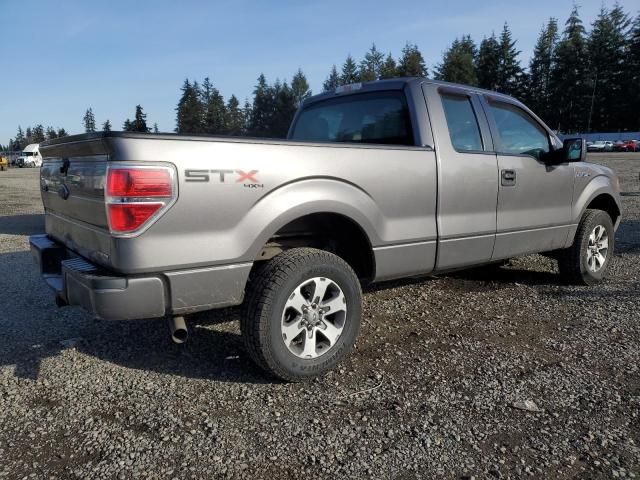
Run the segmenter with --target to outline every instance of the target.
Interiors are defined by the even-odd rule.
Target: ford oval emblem
[[[65,185],[63,184],[58,190],[58,194],[61,198],[65,200],[69,198],[70,192],[69,188]]]

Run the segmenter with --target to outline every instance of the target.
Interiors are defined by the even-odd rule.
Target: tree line
[[[303,71],[299,69],[292,77],[291,84],[278,80],[272,85],[268,84],[265,76],[261,73],[254,91],[252,104],[247,100],[242,107],[236,96],[232,95],[226,103],[218,89],[213,86],[209,78],[205,78],[201,85],[196,81],[185,80],[181,89],[181,96],[176,109],[176,132],[186,134],[206,134],[247,135],[265,137],[282,137],[286,136],[290,122],[296,110],[305,98],[312,94]]]
[[[183,134],[218,134],[281,138],[286,136],[292,119],[297,109],[304,100],[312,95],[307,79],[302,70],[298,69],[291,78],[291,83],[277,79],[273,84],[269,84],[264,74],[260,74],[253,92],[253,98],[250,103],[247,99],[241,107],[236,95],[232,95],[227,103],[208,77],[201,84],[193,80],[186,79],[182,85],[180,98],[176,110],[176,132]],[[360,64],[349,54],[339,74],[335,64],[324,84],[324,90],[331,90],[340,85],[400,76],[427,76],[427,70],[423,56],[416,45],[407,43],[403,49],[401,58],[397,62],[389,53],[386,57],[373,46]]]
[[[0,145],[0,151],[19,151],[24,149],[27,145],[35,143],[40,143],[45,141],[68,136],[68,132],[63,128],[44,127],[40,123],[34,127],[27,127],[25,131],[19,125],[16,136],[10,140],[6,146]],[[136,105],[133,121],[128,118],[123,122],[122,131],[150,133],[151,132],[158,133],[158,127],[155,122],[152,128],[147,127],[146,116],[141,105]],[[112,125],[109,119],[102,123],[100,130],[96,126],[95,114],[90,106],[85,112],[82,118],[82,123],[85,133],[93,133],[99,131],[110,132],[112,129]]]
[[[561,133],[640,131],[640,14],[633,20],[617,2],[611,9],[603,7],[588,32],[580,18],[578,7],[574,6],[561,32],[557,19],[551,18],[543,25],[528,66],[523,66],[517,44],[507,22],[499,35],[485,36],[478,46],[468,34],[454,40],[432,72],[428,71],[425,60],[417,45],[407,43],[398,58],[380,51],[374,43],[359,62],[350,54],[339,68],[334,64],[323,84],[323,91],[332,90],[341,85],[389,78],[433,75],[434,79],[476,86],[509,94],[525,102],[552,128]],[[201,87],[196,81],[185,80],[177,109],[176,132],[282,137],[286,135],[289,124],[300,101],[311,95],[306,78],[300,68],[293,77],[290,85],[279,80],[270,86],[263,74],[259,75],[252,102],[246,101],[241,109],[234,94],[225,105],[224,99],[207,78]]]
[[[332,66],[323,84],[323,91],[332,90],[341,85],[388,78],[422,76],[495,90],[514,96],[525,102],[552,128],[562,133],[640,131],[640,14],[634,20],[617,2],[611,9],[603,7],[588,32],[580,17],[578,7],[574,6],[561,32],[557,18],[550,18],[542,27],[528,65],[523,66],[517,44],[507,22],[499,35],[485,36],[478,46],[469,35],[463,35],[453,41],[443,54],[442,60],[429,72],[424,58],[416,44],[407,43],[396,60],[392,54],[381,52],[374,43],[359,62],[350,54],[340,66]],[[184,134],[217,134],[271,137],[284,137],[295,112],[301,102],[312,94],[303,71],[298,69],[287,83],[278,79],[271,85],[263,74],[259,75],[251,101],[245,100],[243,106],[234,94],[226,101],[208,77],[201,82],[185,78],[176,110],[176,132]],[[38,125],[23,131],[19,126],[17,136],[10,141],[9,149],[22,149],[27,144],[66,135],[66,130]],[[142,106],[137,105],[133,119],[124,121],[123,130],[141,132],[158,131],[157,125],[149,129]],[[86,133],[96,131],[95,117],[90,107],[82,118]],[[111,124],[109,119],[102,124],[102,130],[111,131]]]
[[[50,126],[45,128],[42,124],[38,124],[33,127],[29,126],[24,130],[19,126],[15,138],[9,140],[9,142],[6,146],[0,145],[0,151],[18,151],[23,149],[28,145],[34,143],[40,143],[47,140],[68,136],[67,131],[63,128],[59,128],[57,129]]]

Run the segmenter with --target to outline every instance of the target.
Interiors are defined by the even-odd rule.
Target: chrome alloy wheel
[[[346,298],[342,290],[335,281],[324,277],[317,277],[306,280],[297,286],[289,296],[284,308],[281,321],[281,332],[283,340],[289,351],[298,357],[306,359],[313,359],[325,354],[336,344],[342,333],[345,326],[347,310]]]
[[[609,238],[605,227],[601,225],[597,225],[593,230],[589,236],[587,250],[587,266],[591,272],[598,272],[603,266],[606,260],[609,247]]]

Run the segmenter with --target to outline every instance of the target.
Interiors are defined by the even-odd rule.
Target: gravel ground
[[[368,289],[365,295],[363,326],[355,353],[336,371],[308,384],[276,383],[252,365],[241,347],[236,308],[191,316],[192,337],[185,346],[171,345],[164,321],[96,322],[78,308],[57,309],[27,251],[27,235],[43,231],[36,169],[0,172],[0,333],[0,478],[397,478],[640,478],[640,196],[623,196],[624,216],[608,281],[597,287],[570,287],[559,284],[555,262],[539,255],[521,258],[498,270],[484,269],[429,279],[387,283]],[[640,154],[611,154],[590,157],[617,169],[626,191],[639,192]]]

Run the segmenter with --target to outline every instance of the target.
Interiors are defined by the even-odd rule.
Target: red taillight
[[[110,204],[107,206],[110,226],[113,233],[125,233],[135,231],[154,215],[163,205],[162,203],[121,203],[119,204]]]
[[[171,206],[177,196],[177,192],[174,177],[176,172],[170,167],[153,167],[129,165],[121,167],[113,166],[108,168],[105,192],[108,223],[112,234],[128,236],[138,232],[154,218],[160,216],[161,212]]]
[[[172,179],[169,169],[139,168],[115,168],[109,170],[107,181],[107,195],[114,197],[172,197]]]

